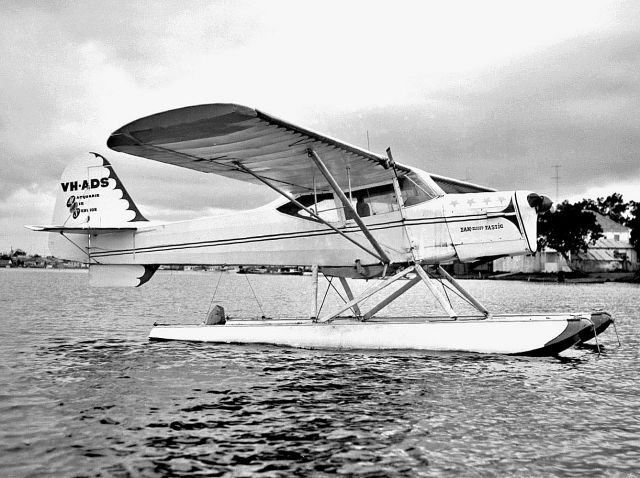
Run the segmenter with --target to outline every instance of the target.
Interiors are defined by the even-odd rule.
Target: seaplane
[[[521,314],[497,313],[488,309],[445,269],[449,263],[488,261],[500,257],[535,253],[537,246],[537,217],[553,208],[550,198],[530,191],[502,191],[427,172],[395,161],[390,148],[382,155],[290,123],[253,108],[234,104],[204,104],[161,112],[128,123],[111,134],[106,145],[113,151],[233,179],[246,184],[263,186],[278,193],[279,199],[256,209],[225,215],[175,222],[150,221],[144,216],[107,159],[99,153],[66,166],[59,184],[52,225],[25,226],[33,230],[50,233],[49,248],[55,256],[89,264],[89,284],[110,287],[138,287],[150,280],[160,265],[299,266],[311,269],[310,314],[304,317],[240,318],[190,325],[153,325],[149,339],[249,344],[260,343],[304,348],[451,351],[499,354],[552,355],[600,335],[614,320],[604,311]],[[383,310],[418,284],[434,297],[442,313],[407,317],[382,316]],[[323,314],[318,306],[318,276],[341,283],[345,304]],[[373,281],[365,291],[354,295],[353,280]],[[471,313],[461,313],[451,300],[452,295],[464,301]]]

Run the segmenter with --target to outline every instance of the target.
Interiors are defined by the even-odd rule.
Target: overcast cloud
[[[626,199],[640,200],[640,8],[636,2],[512,2],[508,1],[410,3],[330,2],[307,4],[300,2],[16,2],[1,2],[0,43],[2,49],[0,103],[0,251],[19,246],[35,252],[45,253],[46,237],[24,230],[22,224],[45,224],[51,221],[56,183],[66,163],[96,150],[110,159],[145,216],[166,220],[196,217],[221,210],[257,206],[273,197],[270,191],[109,151],[104,144],[111,131],[141,116],[192,104],[229,101],[256,107],[274,115],[366,148],[369,131],[371,149],[380,153],[390,145],[397,160],[433,172],[505,189],[531,189],[555,197],[554,165],[560,165],[560,199],[622,192]]]

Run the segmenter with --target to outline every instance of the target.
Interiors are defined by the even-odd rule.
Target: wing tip
[[[116,131],[110,135],[107,141],[107,147],[115,151],[122,151],[128,148],[128,147],[137,146],[139,143],[130,136],[124,133],[120,133]]]
[[[134,149],[149,143],[154,143],[157,138],[149,137],[152,130],[161,131],[166,135],[178,125],[196,125],[204,121],[214,121],[224,117],[233,117],[233,122],[237,123],[243,120],[257,118],[258,114],[257,109],[234,103],[209,103],[189,106],[172,109],[139,118],[121,127],[112,133],[107,140],[107,146],[112,150],[136,155]]]

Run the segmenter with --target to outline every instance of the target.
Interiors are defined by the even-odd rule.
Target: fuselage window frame
[[[360,217],[376,216],[399,212],[399,206],[393,183],[389,182],[374,186],[350,191],[348,196],[355,210],[359,210],[357,200],[364,197],[364,203],[368,208],[368,214],[361,214]],[[313,210],[321,217],[329,223],[341,223],[354,220],[346,214],[347,211],[333,192],[320,193],[303,195],[296,198],[299,202]],[[440,192],[431,187],[412,171],[400,177],[400,187],[405,207],[411,207],[441,196]],[[289,201],[276,209],[284,214],[315,222],[320,222],[305,211]],[[319,204],[332,201],[332,207],[319,208]],[[365,211],[364,206],[360,206],[360,211]],[[335,210],[335,217],[331,212]]]

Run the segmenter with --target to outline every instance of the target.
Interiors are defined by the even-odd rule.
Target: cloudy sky
[[[139,117],[177,107],[214,102],[236,102],[367,148],[367,130],[372,151],[381,152],[390,145],[397,160],[429,171],[503,189],[529,189],[555,197],[555,165],[559,165],[559,199],[593,197],[619,191],[627,199],[640,200],[640,2],[534,1],[346,2],[104,1],[0,2],[0,83],[0,252],[16,246],[38,254],[47,252],[45,235],[27,231],[22,224],[50,224],[57,181],[65,164],[96,150],[109,158],[143,213],[149,218],[167,220],[196,217],[238,207],[255,207],[273,197],[270,191],[109,151],[105,144],[110,132]]]

